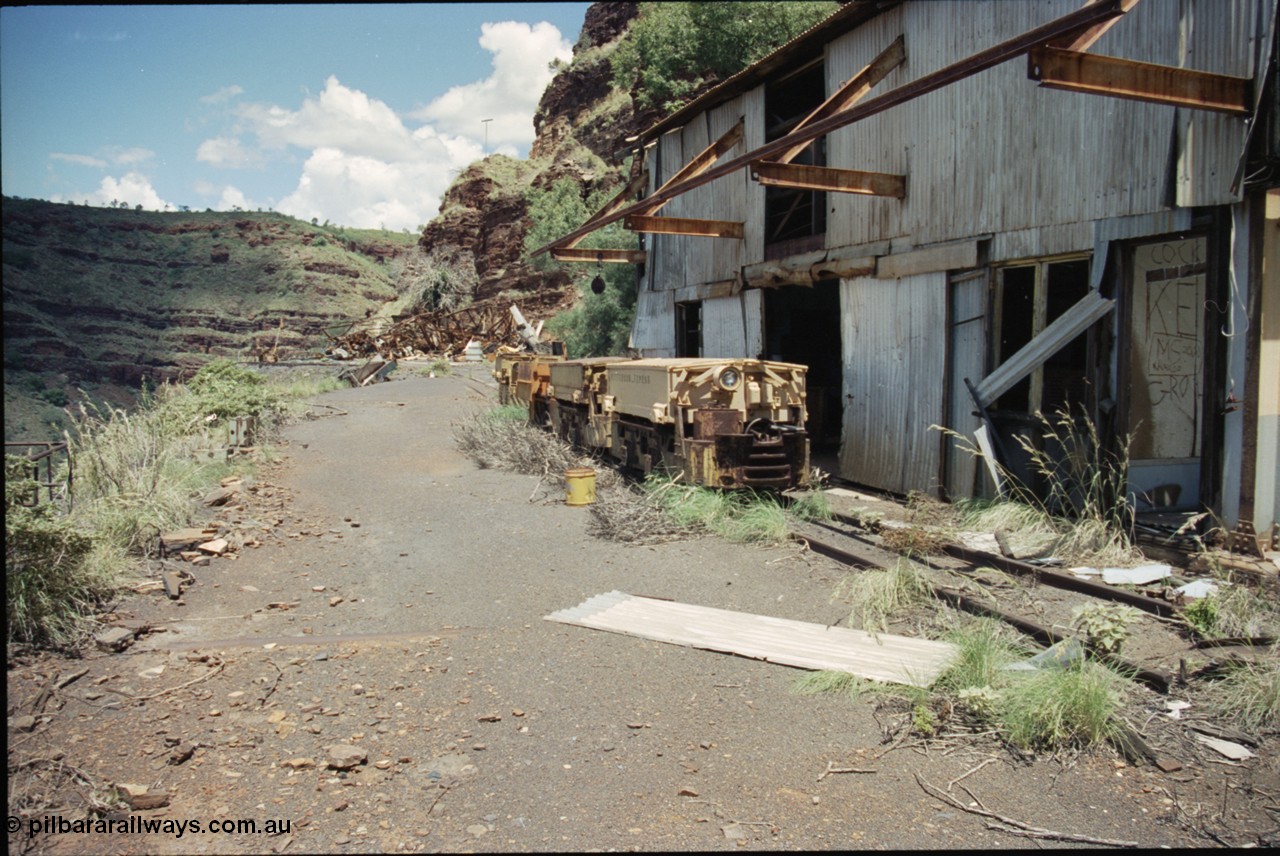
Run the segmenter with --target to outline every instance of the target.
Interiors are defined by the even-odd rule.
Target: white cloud
[[[553,25],[543,22],[533,25],[511,21],[482,24],[481,46],[494,54],[492,74],[484,80],[455,87],[411,115],[434,123],[447,132],[484,140],[484,124],[488,124],[488,141],[491,146],[510,145],[523,148],[532,142],[534,135],[532,118],[542,93],[554,75],[548,66],[554,58],[567,61],[572,55],[572,46]],[[493,119],[488,123],[482,123],[481,119]]]
[[[78,203],[86,200],[92,206],[106,207],[113,203],[124,202],[131,208],[139,205],[148,210],[163,210],[172,206],[160,197],[151,185],[149,179],[137,172],[129,172],[118,178],[108,176],[103,178],[97,190],[87,194],[77,193],[65,196],[58,194],[51,196],[51,201]]]
[[[305,220],[326,219],[359,228],[414,229],[434,216],[438,209],[441,196],[453,177],[452,160],[436,156],[390,162],[364,155],[352,155],[336,148],[317,148],[306,161],[297,188],[277,204],[277,210]],[[479,148],[475,147],[466,163],[479,157]]]
[[[139,147],[123,148],[116,147],[107,150],[106,156],[113,164],[125,166],[139,164],[149,160],[155,156],[155,151]]]
[[[55,152],[49,154],[50,159],[87,167],[99,169],[106,169],[109,165],[126,166],[133,166],[146,162],[155,156],[155,151],[139,147],[124,148],[120,147],[110,147],[99,151],[98,155],[86,155]]]
[[[222,189],[220,197],[215,209],[221,211],[228,211],[238,207],[245,210],[250,210],[257,207],[247,198],[243,192],[234,186],[228,185]]]
[[[359,228],[414,229],[437,214],[441,197],[459,171],[485,154],[485,128],[480,119],[489,117],[488,149],[515,156],[533,140],[532,118],[540,95],[553,75],[547,66],[553,58],[569,59],[572,47],[551,24],[502,23],[483,25],[479,44],[493,54],[493,72],[486,80],[453,89],[424,108],[403,118],[385,103],[329,77],[319,95],[306,98],[297,110],[269,104],[240,102],[232,107],[236,126],[199,144],[196,159],[216,167],[235,168],[258,166],[295,148],[309,152],[294,190],[274,205],[274,209],[305,220],[316,218]],[[405,118],[426,123],[414,128],[406,124]]]
[[[240,85],[230,85],[221,88],[213,93],[201,97],[199,100],[202,104],[213,105],[225,103],[233,99],[245,91]]]
[[[81,166],[103,169],[107,167],[107,162],[99,158],[85,155],[54,152],[49,155],[50,159],[57,160]]]
[[[335,76],[329,76],[319,97],[305,100],[300,110],[292,111],[280,107],[257,104],[244,105],[237,111],[242,121],[252,129],[263,146],[269,149],[280,149],[291,146],[313,149],[324,147],[335,148],[349,153],[393,160],[416,157],[416,152],[408,130],[390,106],[359,91],[343,86]]]
[[[196,160],[218,167],[241,168],[260,165],[264,160],[260,152],[245,146],[238,137],[216,137],[204,141],[197,147]]]

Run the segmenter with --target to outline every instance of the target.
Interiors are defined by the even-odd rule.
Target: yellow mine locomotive
[[[526,404],[532,423],[549,428],[572,444],[610,456],[624,466],[647,472],[659,467],[682,475],[688,483],[724,488],[789,488],[807,485],[809,477],[809,445],[805,428],[805,366],[787,363],[735,358],[636,359],[609,357],[572,360],[538,355],[504,355],[494,366],[502,400]]]

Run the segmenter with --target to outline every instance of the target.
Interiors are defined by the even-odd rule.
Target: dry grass
[[[1051,416],[1037,414],[1039,436],[1035,443],[1020,434],[1015,437],[1043,485],[1038,491],[1020,482],[1015,474],[1001,467],[1007,495],[1004,501],[996,503],[973,502],[968,509],[961,509],[961,526],[992,531],[1003,529],[1023,539],[1042,536],[1054,555],[1071,564],[1125,566],[1144,560],[1131,539],[1132,510],[1127,499],[1129,437],[1121,440],[1116,451],[1108,450],[1087,415],[1058,410]],[[978,457],[982,453],[965,436],[939,426],[932,426],[957,440],[958,448]],[[998,522],[994,515],[1008,515]]]
[[[651,494],[625,485],[619,485],[610,489],[597,491],[597,500],[590,508],[591,517],[588,527],[590,533],[601,539],[633,544],[652,544],[694,537],[703,531],[695,524],[674,519]]]
[[[579,457],[572,447],[550,433],[528,424],[526,409],[519,405],[508,405],[472,415],[468,420],[453,425],[453,431],[456,447],[483,469],[499,469],[563,480],[563,471],[578,465]]]
[[[893,567],[882,570],[864,570],[848,576],[837,586],[832,599],[844,599],[852,604],[850,624],[871,632],[887,630],[888,623],[915,606],[934,603],[932,587],[921,571],[909,561],[901,559]]]
[[[916,526],[901,528],[883,528],[880,535],[881,545],[887,549],[908,556],[919,556],[938,555],[943,553],[948,541],[941,533]]]

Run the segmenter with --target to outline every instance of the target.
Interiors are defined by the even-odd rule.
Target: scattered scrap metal
[[[476,302],[462,309],[419,313],[398,320],[379,332],[371,326],[357,325],[344,334],[333,338],[333,343],[326,353],[340,359],[368,358],[377,356],[387,361],[413,356],[440,356],[460,359],[469,343],[477,340],[488,354],[503,345],[521,347],[528,339],[528,325],[517,320],[509,299],[494,298]],[[535,299],[530,303],[539,313],[551,315],[559,308],[557,304]]]

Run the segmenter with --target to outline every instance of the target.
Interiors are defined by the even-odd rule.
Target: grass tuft
[[[1280,660],[1276,660],[1277,648],[1273,646],[1267,663],[1243,663],[1232,668],[1222,680],[1214,684],[1208,693],[1209,705],[1212,710],[1230,721],[1234,721],[1247,729],[1258,730],[1280,728]]]
[[[1051,416],[1036,414],[1038,422],[1035,438],[1015,434],[1015,440],[1028,457],[1037,484],[1025,485],[1013,473],[1001,467],[1001,474],[1006,483],[1007,496],[999,503],[976,503],[960,508],[962,520],[968,518],[967,528],[1000,529],[1026,536],[1045,534],[1053,540],[1053,554],[1072,564],[1099,565],[1123,565],[1142,560],[1132,540],[1132,511],[1127,497],[1129,437],[1122,440],[1114,450],[1107,447],[1087,413],[1076,414],[1061,408]],[[966,437],[942,426],[932,426],[956,440],[958,449],[976,455],[983,454]],[[974,511],[981,523],[975,525]]]
[[[922,572],[906,559],[898,561],[892,568],[881,570],[868,570],[849,575],[838,585],[833,597],[846,599],[853,604],[849,623],[868,631],[886,631],[889,621],[912,607],[932,600],[932,588]]]
[[[996,705],[998,723],[1002,734],[1012,745],[1024,750],[1075,748],[1084,749],[1098,745],[1115,735],[1119,726],[1118,712],[1123,704],[1123,679],[1106,668],[1087,661],[1081,661],[1064,669],[1046,669],[1030,673],[1013,681],[1000,692]]]
[[[958,656],[934,684],[935,689],[954,692],[975,689],[991,689],[1003,686],[1007,682],[1009,673],[1003,668],[1028,656],[1031,652],[1026,644],[999,621],[989,618],[980,617],[964,619],[944,637],[957,646]]]

